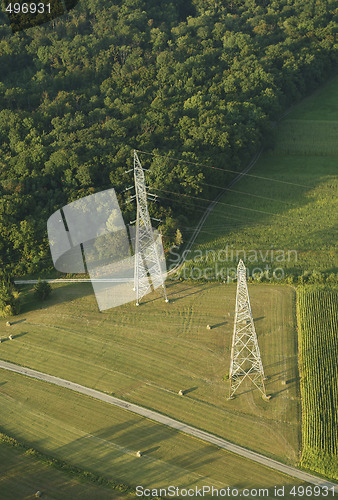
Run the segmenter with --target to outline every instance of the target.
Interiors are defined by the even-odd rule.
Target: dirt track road
[[[211,434],[156,412],[122,400],[93,389],[83,386],[61,378],[52,376],[41,372],[0,360],[0,368],[59,386],[88,396],[115,406],[172,428],[178,431],[192,436],[250,460],[277,471],[310,484],[323,487],[334,488],[335,494],[338,494],[338,485],[279,462],[258,453],[251,451]]]

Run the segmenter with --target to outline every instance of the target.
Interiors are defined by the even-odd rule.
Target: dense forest
[[[333,72],[337,64],[337,41],[338,2],[334,0],[197,0],[170,0],[160,3],[154,0],[81,0],[71,12],[46,24],[13,34],[4,11],[0,19],[0,272],[18,276],[36,272],[51,263],[45,222],[55,210],[76,199],[113,186],[118,193],[127,223],[134,218],[132,203],[126,203],[129,193],[122,193],[132,182],[131,174],[124,174],[132,165],[132,148],[154,154],[183,159],[185,163],[140,153],[141,160],[148,169],[148,185],[160,198],[149,207],[153,216],[163,220],[161,226],[167,246],[173,242],[178,228],[185,238],[184,228],[195,214],[195,197],[210,199],[233,175],[219,169],[240,170],[262,145],[268,146],[272,139],[271,128],[284,109],[315,88]]]

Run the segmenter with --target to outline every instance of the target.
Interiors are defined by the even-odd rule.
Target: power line
[[[219,218],[224,218],[233,220],[237,221],[241,223],[246,223],[248,222],[257,223],[257,219],[254,218],[247,215],[245,215],[245,219],[243,219],[243,217],[232,214],[226,215],[228,214],[221,213],[216,215]],[[198,211],[199,212],[204,213],[206,209],[206,207],[201,205],[195,204],[194,204],[193,208],[194,212]],[[163,200],[163,199],[172,201],[172,197],[168,197],[161,195],[160,194],[159,199]],[[184,199],[180,202],[183,203],[189,203],[189,201]],[[217,207],[216,205],[216,209],[217,211]],[[225,226],[220,226],[223,227]]]
[[[282,203],[294,206],[298,206],[297,204],[290,202],[285,201],[283,200],[279,200],[275,198],[263,197],[265,196],[258,195],[248,192],[241,191],[229,188],[222,188],[223,191],[228,191],[253,197],[266,200],[275,202],[280,203]],[[220,189],[220,186],[218,186],[202,182],[201,184],[211,187]]]
[[[218,167],[215,167],[200,163],[187,160],[179,159],[173,157],[155,154],[155,153],[146,152],[141,150],[136,150],[140,153],[156,157],[164,158],[170,160],[184,163],[214,170],[218,170],[222,172],[228,172],[236,174],[240,174],[242,172]],[[309,189],[312,189],[316,186],[312,186],[280,180],[256,175],[243,172],[242,176],[246,176],[268,181],[281,183]]]
[[[288,218],[288,216],[281,214],[277,214],[261,210],[248,208],[249,207],[243,207],[236,205],[218,201],[217,203],[218,205],[222,205],[229,206],[235,208],[249,211],[266,215],[280,217]],[[152,189],[154,190],[166,192],[172,194],[176,196],[181,196],[206,201],[211,203],[214,200],[210,200],[206,198],[197,197],[192,195],[188,195],[183,193],[179,193],[171,191],[153,187]]]
[[[248,192],[236,190],[231,188],[222,188],[222,191],[226,192],[226,191],[244,195],[264,200],[271,201],[275,203],[279,203],[291,206],[297,207],[298,205],[289,201],[282,200],[263,196]],[[213,188],[220,189],[219,185],[210,184],[205,182],[201,182],[198,184],[205,186],[211,187]],[[123,205],[127,203],[128,202],[124,202]]]
[[[212,227],[208,225],[208,229],[217,228],[232,230],[237,228],[240,225],[248,223],[255,224],[259,225],[260,227],[264,226],[267,227],[271,224],[263,223],[256,218],[252,217],[246,214],[241,217],[238,213],[236,215],[232,214],[218,213],[217,216],[218,219],[230,219],[235,223],[222,223],[222,225]],[[199,205],[194,204],[194,212],[204,213],[206,208],[205,206]],[[223,236],[218,232],[207,231],[201,229],[200,232],[202,233],[220,237]],[[179,227],[181,229],[185,229],[192,232],[195,228],[188,226],[184,226],[180,224]],[[165,196],[162,194],[158,197],[162,200],[166,200],[173,201],[172,197]],[[189,203],[189,200],[184,199],[190,195],[181,194],[184,198],[179,203]],[[286,219],[290,218],[287,216],[282,216]],[[175,194],[180,196],[180,192]],[[169,239],[169,236],[163,236]],[[199,197],[196,199],[200,199]],[[217,205],[216,208],[217,211]]]

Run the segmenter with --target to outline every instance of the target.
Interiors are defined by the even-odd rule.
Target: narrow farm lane
[[[0,360],[0,368],[7,370],[59,386],[113,405],[125,410],[170,427],[186,434],[192,436],[250,460],[277,471],[310,484],[317,485],[321,487],[334,488],[335,493],[338,494],[338,485],[323,479],[294,468],[260,454],[246,449],[216,436],[156,412],[122,400],[101,392],[58,377],[53,376],[34,370]]]

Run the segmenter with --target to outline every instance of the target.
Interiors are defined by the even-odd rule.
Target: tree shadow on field
[[[127,427],[121,432],[116,432],[117,429],[121,429],[121,425],[115,426],[95,432],[90,435],[99,440],[108,440],[115,444],[115,449],[104,458],[116,460],[116,453],[129,455],[133,459],[129,466],[131,470],[135,470],[142,471],[142,478],[145,485],[149,480],[153,483],[155,479],[162,487],[168,483],[168,473],[170,474],[172,465],[176,480],[186,476],[187,472],[186,468],[177,463],[177,452],[182,450],[181,443],[179,447],[175,443],[170,441],[181,435],[178,431],[167,426],[143,420],[140,421],[138,416],[135,416],[136,422],[132,421],[131,426]],[[154,471],[154,463],[159,459],[161,463],[166,462],[168,466],[164,470],[162,466]],[[169,441],[170,445],[167,448],[163,443]],[[139,450],[142,455],[140,458],[136,456]],[[201,480],[207,477],[202,475],[198,478]],[[210,447],[217,451],[216,447],[210,446]],[[156,471],[156,477],[153,476]]]
[[[188,467],[194,469],[205,466],[206,465],[210,465],[221,458],[221,457],[217,455],[218,448],[215,446],[210,444],[206,444],[202,443],[196,452],[191,453],[191,452],[184,453],[176,458],[175,462],[177,466],[184,468]]]
[[[227,251],[229,240],[233,245],[235,258],[231,257],[231,264],[237,263],[243,252],[259,251],[274,247],[285,251],[285,259],[279,261],[287,272],[294,266],[300,275],[304,270],[317,268],[324,272],[334,272],[337,267],[334,256],[332,233],[333,229],[324,210],[316,210],[315,201],[321,199],[320,188],[327,193],[327,201],[332,200],[335,185],[327,186],[328,180],[336,176],[336,164],[334,157],[327,155],[320,156],[312,155],[310,159],[305,155],[283,155],[273,150],[262,154],[255,167],[256,179],[244,176],[237,184],[238,194],[227,190],[208,218],[203,228],[205,232],[203,236],[197,240],[205,248],[213,248],[215,252]],[[267,260],[260,254],[250,262],[248,254],[244,253],[247,267],[251,273],[256,266],[263,267],[266,263],[277,267],[277,260],[270,255]],[[220,224],[228,216],[229,206],[236,204],[236,217],[229,226]],[[264,201],[250,197],[256,191],[264,194],[268,198]],[[321,217],[323,222],[319,231],[310,229]],[[329,248],[330,257],[324,260],[321,249],[324,247]],[[294,250],[299,254],[296,259],[287,253]],[[303,221],[297,212],[307,214]],[[204,259],[205,266],[212,263]],[[208,230],[210,230],[210,236],[206,236]],[[215,261],[221,263],[220,259]]]
[[[242,395],[248,394],[253,392],[258,389],[252,384],[252,386],[248,386],[248,387],[241,386],[244,390],[241,391],[243,392],[236,392],[234,396],[236,398],[237,395],[238,397]]]
[[[95,431],[90,432],[81,437],[58,448],[53,452],[56,456],[74,465],[90,471],[97,472],[108,479],[113,477],[114,481],[123,484],[129,482],[127,477],[132,477],[135,473],[142,476],[142,482],[147,488],[149,484],[164,488],[175,481],[186,480],[187,472],[196,476],[189,487],[194,487],[195,482],[208,485],[216,483],[215,488],[220,489],[229,487],[240,491],[247,487],[255,479],[253,488],[257,490],[261,488],[269,488],[269,494],[265,498],[275,498],[275,486],[279,482],[273,478],[278,477],[278,471],[271,471],[271,478],[264,480],[265,475],[270,473],[262,465],[253,462],[247,463],[242,457],[234,455],[214,445],[187,438],[180,443],[179,447],[172,443],[169,449],[157,443],[182,435],[178,432],[163,425],[150,422],[135,415],[135,417],[118,424]],[[285,476],[284,482],[285,489],[283,498],[289,500],[293,498],[288,494],[296,480]],[[226,479],[226,484],[222,485],[222,472],[227,465],[233,472]],[[192,452],[191,445],[193,441],[196,445]],[[158,459],[161,467],[155,467]],[[141,457],[137,456],[137,451],[141,451]],[[207,493],[204,498],[212,498]],[[164,469],[162,463],[168,464]],[[247,465],[248,470],[241,469]],[[283,485],[276,486],[279,490]],[[259,496],[255,493],[252,498]],[[233,466],[237,463],[238,467]]]
[[[155,480],[162,485],[167,483],[167,475],[172,465],[176,479],[185,476],[187,472],[184,468],[180,471],[176,464],[176,458],[173,453],[174,442],[168,447],[159,446],[162,442],[174,440],[178,434],[176,430],[135,415],[127,421],[96,430],[94,430],[96,420],[91,420],[90,431],[86,434],[56,449],[55,453],[61,458],[88,470],[92,470],[98,467],[104,476],[113,474],[114,481],[125,483],[119,476],[124,477],[127,467],[131,474],[135,471],[141,475],[145,485]],[[156,467],[156,460],[168,462],[168,468]],[[136,455],[139,450],[142,456]],[[156,478],[153,477],[156,471]]]
[[[285,364],[285,359],[282,359],[273,363],[271,363],[265,366],[265,368],[269,369],[270,368],[280,366]],[[291,360],[294,358],[298,358],[298,356],[299,355],[296,354],[288,356],[288,359]]]
[[[298,385],[301,377],[297,376],[296,377],[289,379],[286,377],[280,377],[285,380],[285,385],[282,389],[278,390],[273,393],[273,396],[276,396],[288,390],[293,387],[294,384],[296,383],[298,387]]]
[[[169,293],[167,293],[168,299],[171,304],[186,297],[193,295],[198,294],[212,287],[213,286],[205,286],[201,288],[202,285],[190,287],[183,290],[179,290],[171,293],[170,289],[174,284],[172,284],[168,287],[166,284],[166,289],[169,289]],[[146,305],[158,301],[163,301],[163,295],[158,291],[161,289],[157,289],[156,291],[151,294],[145,296],[140,303]],[[192,292],[184,295],[173,298],[173,295],[178,295],[182,293],[182,292],[193,290]],[[158,292],[155,298],[153,294]],[[149,297],[148,299],[147,301],[147,297]]]
[[[197,285],[189,288],[183,289],[185,290],[180,290],[176,292],[168,294],[168,299],[169,297],[170,302],[175,302],[190,296],[198,294],[204,291],[215,287],[213,285],[209,286]],[[191,292],[183,295],[180,295],[181,293],[189,291]],[[178,297],[174,298],[173,299],[173,295],[179,295]]]
[[[44,301],[37,299],[34,295],[33,285],[17,285],[20,291],[21,307],[21,315],[32,311],[47,309],[52,306],[54,306],[68,302],[72,302],[87,296],[93,295],[93,300],[98,311],[96,303],[95,297],[91,283],[86,282],[82,283],[77,282],[75,283],[69,283],[55,284],[51,283],[52,290],[50,296]],[[27,319],[21,319],[15,323],[24,322]]]
[[[108,438],[123,432],[127,430],[129,433],[131,428],[137,424],[137,420],[132,418],[130,418],[130,419],[110,427],[96,431],[92,434],[103,439]]]
[[[234,493],[225,496],[233,498],[244,496],[241,490],[249,488],[253,493],[246,498],[256,498],[261,497],[273,499],[279,497],[290,500],[294,497],[288,494],[293,486],[301,483],[293,478],[285,476],[284,484],[279,486],[276,478],[280,475],[277,471],[267,470],[258,463],[247,461],[241,457],[231,454],[224,450],[212,445],[202,443],[197,451],[184,453],[175,459],[175,464],[180,467],[202,475],[206,485],[211,485],[213,481],[217,481],[218,485],[213,488],[220,490],[225,489],[229,486],[230,490],[238,490],[238,494]],[[222,478],[216,475],[217,471],[224,470],[227,464],[234,471],[233,478],[229,483],[229,476],[224,481],[224,485],[221,484]],[[207,493],[204,498],[212,498],[220,496],[215,493],[212,495]],[[271,475],[271,478],[265,481],[263,477]],[[264,493],[262,489],[266,489],[269,491]],[[276,497],[276,490],[280,494]],[[284,485],[284,492],[281,491]],[[251,482],[252,486],[248,486]]]
[[[286,381],[288,382],[286,383],[291,384],[295,382],[299,382],[300,381],[300,377],[299,375],[295,377]]]
[[[58,448],[58,451],[67,451],[70,447],[76,454],[81,453],[81,449],[85,449],[89,440],[95,441],[95,446],[104,446],[108,451],[108,457],[120,450],[124,453],[135,453],[140,450],[144,454],[150,454],[160,449],[159,443],[167,440],[173,437],[176,431],[165,426],[143,419],[136,415],[134,417],[124,422],[91,432],[67,445]],[[109,450],[111,445],[111,453]]]

